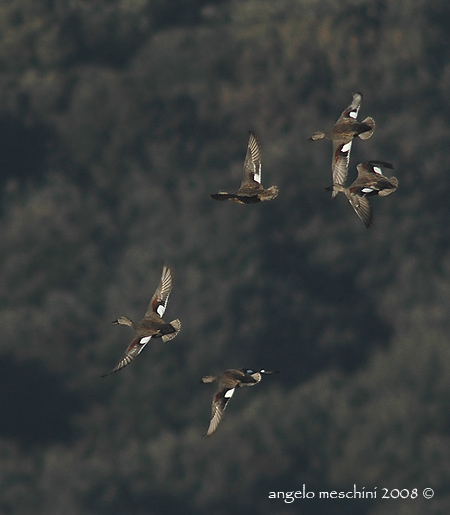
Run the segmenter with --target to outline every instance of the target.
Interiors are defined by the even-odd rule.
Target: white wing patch
[[[361,192],[362,191],[364,193],[370,193],[374,191],[372,188],[362,188]]]
[[[357,117],[359,112],[360,106],[359,104],[355,109],[351,110],[348,114],[349,117],[356,120]]]
[[[145,336],[147,337],[140,338],[142,339],[138,342],[142,345],[144,345],[148,343],[152,337],[153,336]]]
[[[380,175],[382,175],[382,171],[381,168],[374,166],[373,169],[374,172]]]
[[[260,184],[261,184],[261,165],[257,166],[255,168],[254,180]]]
[[[231,398],[233,396],[235,389],[235,388],[228,390],[224,395],[225,398]]]
[[[165,304],[163,304],[159,305],[156,311],[158,315],[162,318],[165,312],[167,303],[167,300]]]
[[[349,151],[352,145],[352,143],[351,141],[347,143],[342,146],[341,151],[343,153],[345,153]]]

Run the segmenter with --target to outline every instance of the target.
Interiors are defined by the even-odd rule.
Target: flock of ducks
[[[358,216],[368,229],[373,223],[373,212],[368,197],[376,195],[381,196],[386,196],[394,192],[398,186],[398,180],[395,176],[389,178],[383,175],[381,167],[393,169],[390,163],[379,161],[367,161],[357,165],[358,177],[349,187],[345,187],[347,176],[352,143],[355,138],[366,140],[372,136],[375,129],[375,121],[370,117],[366,117],[362,122],[358,122],[357,118],[363,95],[357,91],[353,96],[352,102],[341,114],[331,131],[327,132],[315,132],[308,141],[314,141],[326,138],[333,142],[332,171],[333,185],[325,189],[332,192],[332,198],[342,191]]]
[[[351,146],[356,137],[365,140],[371,137],[375,128],[375,122],[370,116],[358,123],[357,118],[363,95],[358,92],[353,94],[353,101],[341,114],[331,131],[327,132],[315,132],[308,141],[327,139],[333,142],[332,171],[333,185],[324,189],[332,192],[332,199],[339,193],[343,193],[360,219],[368,229],[373,221],[373,213],[368,196],[386,196],[394,192],[399,185],[396,177],[387,177],[383,175],[382,168],[393,168],[392,164],[381,161],[367,161],[357,165],[358,177],[349,187],[344,186],[347,178]],[[164,263],[160,281],[143,318],[137,325],[127,316],[120,316],[113,324],[130,326],[135,332],[135,336],[127,348],[123,357],[113,369],[102,377],[118,371],[130,364],[152,338],[161,338],[164,343],[176,337],[182,325],[178,319],[166,323],[163,319],[173,284],[173,269]],[[274,199],[278,194],[278,186],[272,186],[266,189],[261,184],[261,149],[256,135],[250,131],[241,184],[236,193],[221,192],[211,195],[213,199],[221,201],[228,200],[243,204],[251,204]],[[226,370],[218,376],[208,375],[201,379],[202,384],[217,381],[218,387],[213,397],[211,418],[207,432],[204,436],[209,437],[217,430],[225,409],[236,388],[255,385],[261,381],[263,375],[270,375],[278,372],[263,369],[258,371],[243,368]]]

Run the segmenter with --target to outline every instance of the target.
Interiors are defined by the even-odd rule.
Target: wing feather
[[[129,345],[125,352],[124,356],[121,360],[116,366],[116,367],[102,377],[104,377],[110,374],[117,372],[131,363],[137,355],[141,354],[140,353],[151,338],[151,336],[147,336],[143,337],[136,337]]]
[[[350,154],[352,143],[352,141],[342,144],[333,142],[333,155],[332,170],[333,184],[337,184],[344,185],[347,179]],[[338,192],[333,191],[332,197],[334,198]]]
[[[217,392],[214,397],[212,405],[212,413],[210,423],[206,434],[204,435],[207,437],[211,436],[217,429],[219,424],[222,419],[225,409],[230,399],[233,395],[235,391],[235,388],[225,388]]]
[[[360,107],[362,99],[362,94],[358,92],[354,93],[353,94],[353,98],[351,104],[348,106],[346,108],[342,113],[339,118],[337,123],[343,119],[348,118],[352,118],[350,119],[356,120]]]
[[[261,185],[261,151],[258,139],[254,133],[250,131],[249,136],[247,151],[244,163],[243,173],[243,177],[242,181],[241,186],[248,183],[256,182]]]
[[[363,222],[368,229],[371,226],[373,221],[373,213],[371,205],[369,199],[365,196],[353,195],[348,195],[348,199],[354,210],[358,216]]]
[[[170,294],[172,289],[173,283],[173,273],[172,268],[165,264],[163,264],[163,268],[161,277],[160,282],[151,300],[145,315],[147,316],[151,314],[151,313],[155,313],[162,318],[165,312]]]

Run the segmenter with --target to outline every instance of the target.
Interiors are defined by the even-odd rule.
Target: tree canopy
[[[450,393],[449,363],[450,239],[446,231],[450,223],[448,167],[450,68],[450,5],[444,0],[341,0],[148,1],[140,0],[5,0],[0,7],[0,230],[0,300],[1,316],[0,391],[4,400],[0,436],[0,512],[7,514],[189,514],[237,512],[382,515],[390,513],[439,514],[450,510],[448,404]],[[372,115],[377,125],[372,139],[353,142],[348,180],[356,178],[356,164],[371,159],[393,162],[399,190],[387,199],[374,199],[375,224],[367,231],[342,195],[331,201],[324,188],[331,184],[331,142],[307,142],[313,131],[330,129],[356,90],[364,93],[359,119]],[[110,323],[122,314],[140,320],[159,280],[163,260],[175,269],[175,282],[164,319],[181,319],[181,333],[171,342],[151,341],[132,365],[108,378],[99,377],[117,364],[133,334]],[[279,185],[280,193],[274,201],[251,206],[214,202],[209,194],[239,186],[249,129],[257,134],[262,146],[262,183]],[[204,440],[214,388],[199,383],[201,376],[241,367],[281,370],[255,387],[237,391],[215,436]],[[301,490],[304,484],[312,491],[378,490],[377,499],[296,500],[291,505],[268,494]],[[383,489],[419,489],[416,499],[381,499]],[[431,487],[436,494],[428,501],[421,493]]]

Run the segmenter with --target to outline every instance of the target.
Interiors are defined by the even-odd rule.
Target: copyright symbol
[[[433,489],[429,488],[425,488],[423,491],[423,497],[427,499],[431,499],[434,495],[434,493]]]

